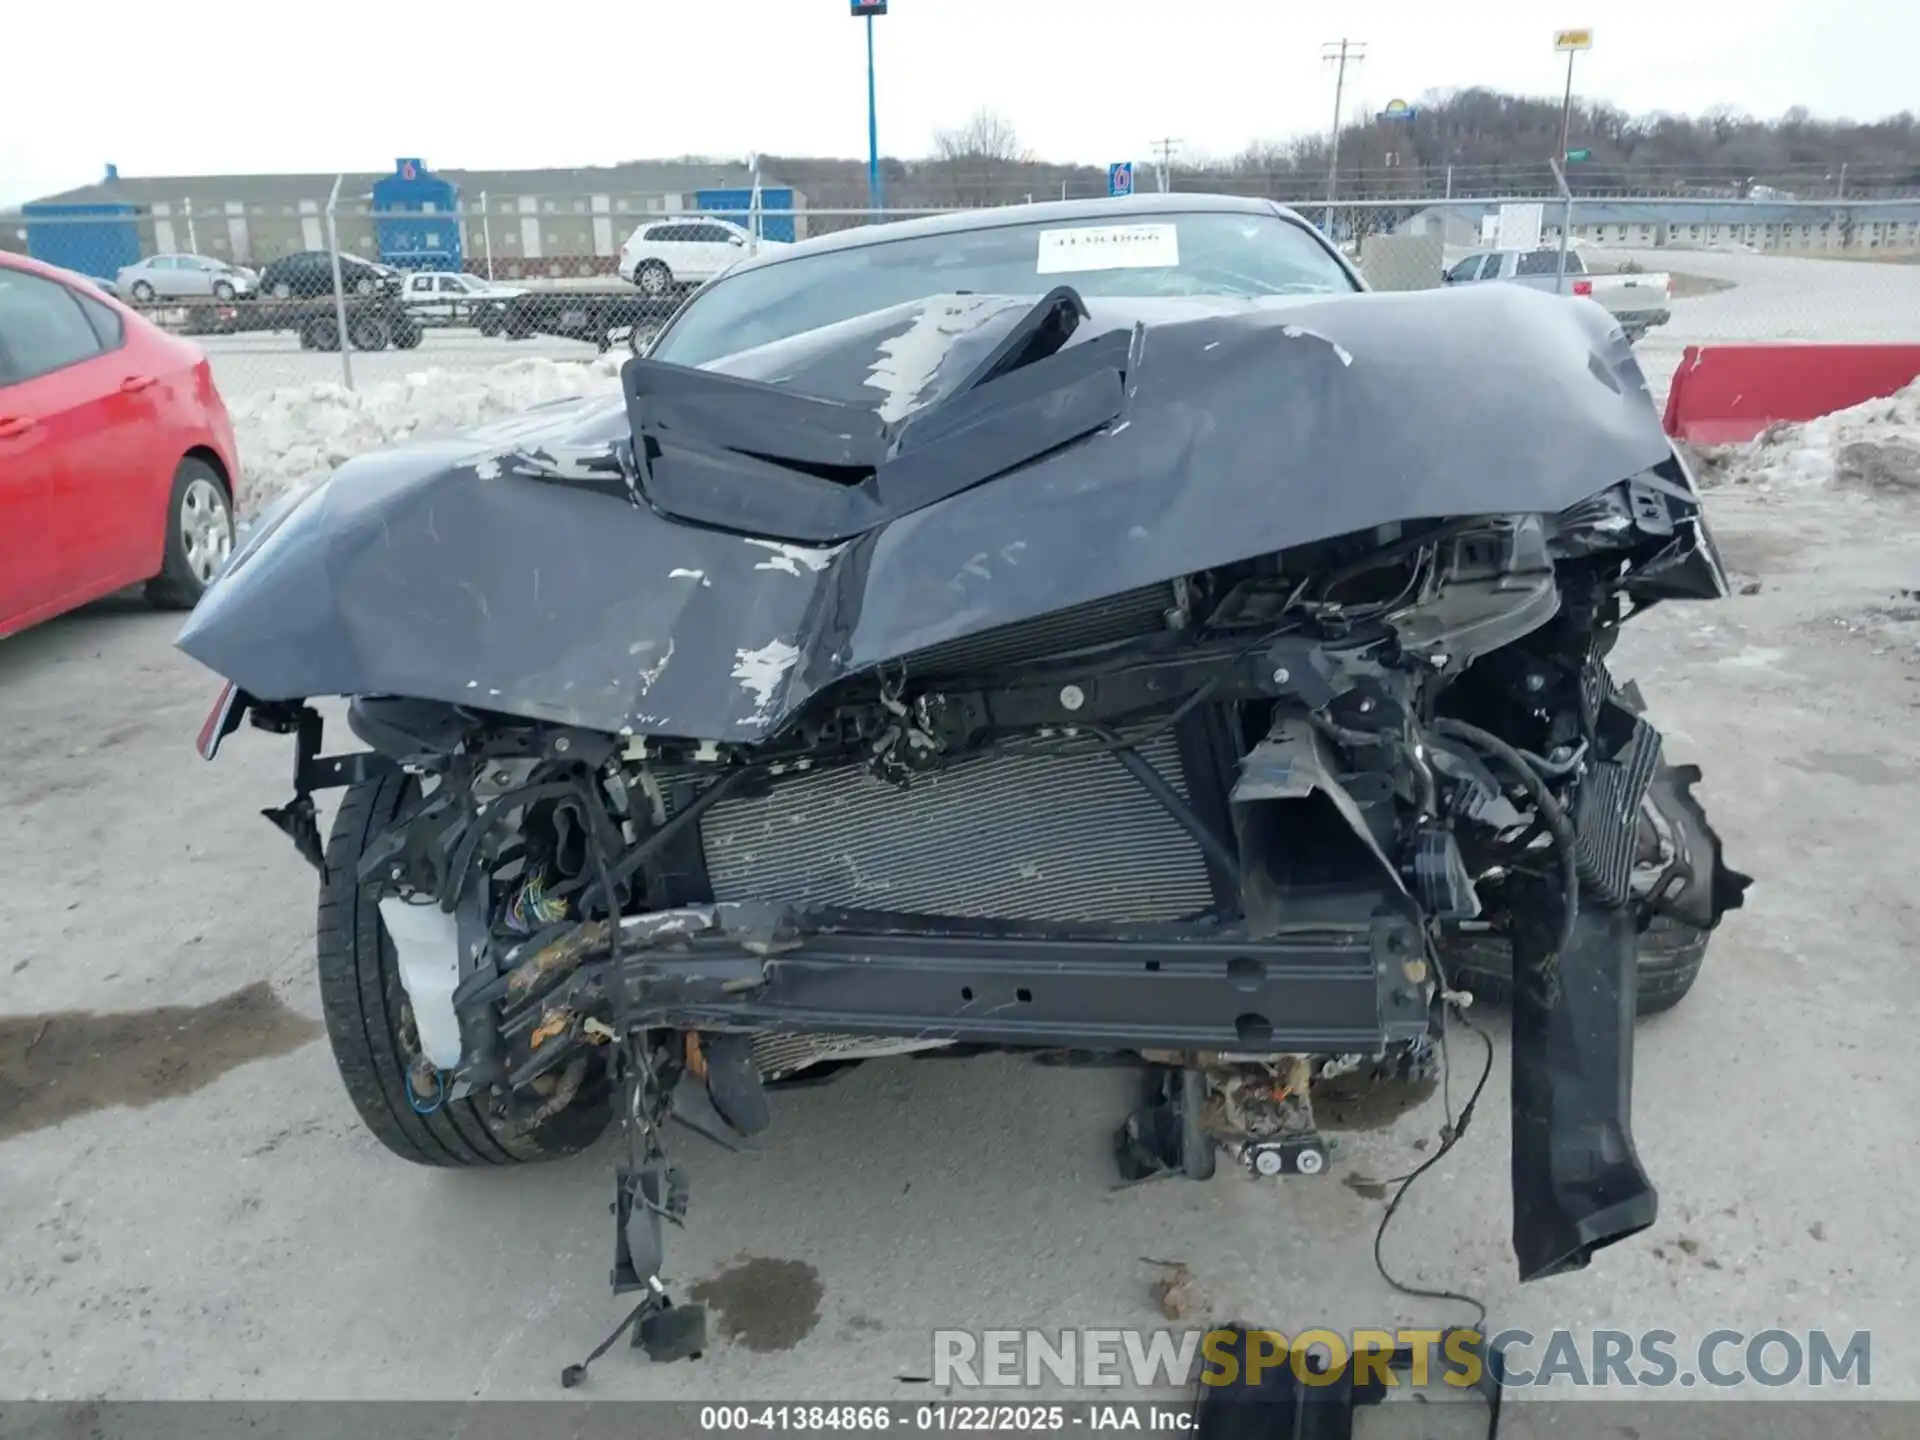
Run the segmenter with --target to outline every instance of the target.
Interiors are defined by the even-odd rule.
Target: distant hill
[[[1696,117],[1662,114],[1634,117],[1606,103],[1575,103],[1568,148],[1587,153],[1566,168],[1577,194],[1870,198],[1920,195],[1920,121],[1911,111],[1873,122],[1815,120],[1800,107],[1767,121],[1721,107]],[[1547,161],[1559,150],[1560,102],[1475,89],[1425,94],[1414,103],[1412,120],[1377,119],[1347,125],[1341,134],[1339,194],[1386,198],[1455,196],[1550,193],[1555,184]],[[1052,163],[1023,149],[1007,121],[986,110],[937,140],[935,155],[919,160],[883,159],[884,200],[888,209],[991,204],[1107,193],[1105,166]],[[1299,203],[1322,201],[1326,195],[1329,147],[1326,134],[1250,144],[1234,157],[1173,163],[1172,187],[1258,194]],[[865,159],[762,155],[762,172],[798,187],[812,209],[861,209],[868,203]],[[1139,156],[1136,183],[1143,190],[1156,184],[1149,156]]]

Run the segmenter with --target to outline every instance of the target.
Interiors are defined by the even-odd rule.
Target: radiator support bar
[[[1429,1015],[1418,928],[1370,892],[1349,898],[1349,919],[1315,919],[1254,936],[1235,926],[1206,922],[1099,929],[796,908],[765,904],[709,905],[626,918],[619,962],[606,959],[606,932],[568,933],[520,962],[542,975],[542,987],[504,987],[525,999],[502,1017],[501,1036],[516,1071],[533,1057],[557,1064],[569,1046],[531,1043],[536,1033],[559,1037],[556,1017],[622,1015],[632,1026],[901,1036],[1010,1046],[1233,1051],[1245,1053],[1369,1053],[1425,1034]],[[545,952],[564,949],[564,965],[548,964]]]

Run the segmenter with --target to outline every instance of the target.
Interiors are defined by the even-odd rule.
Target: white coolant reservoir
[[[427,1057],[441,1070],[455,1069],[462,1056],[461,1036],[452,998],[459,981],[458,920],[431,901],[412,903],[390,896],[379,900],[379,912],[396,953],[401,981],[409,999],[420,1044]]]

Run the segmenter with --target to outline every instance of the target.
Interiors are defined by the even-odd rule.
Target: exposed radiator
[[[701,831],[713,896],[720,901],[759,899],[936,915],[1058,921],[1138,921],[1176,919],[1206,909],[1212,899],[1205,862],[1193,840],[1111,755],[1063,757],[999,753],[968,760],[915,779],[905,792],[876,779],[858,765],[789,777],[763,797],[722,801],[702,820]],[[1183,796],[1187,792],[1171,734],[1142,743],[1140,751]]]

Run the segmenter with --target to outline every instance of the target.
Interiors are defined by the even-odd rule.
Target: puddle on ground
[[[1400,1078],[1369,1079],[1355,1075],[1313,1086],[1312,1097],[1314,1118],[1317,1129],[1330,1132],[1376,1131],[1390,1127],[1400,1117],[1418,1108],[1434,1095],[1439,1083],[1437,1078],[1410,1079]]]
[[[196,1091],[239,1065],[293,1051],[319,1036],[322,1027],[284,1005],[263,980],[203,1006],[171,1006],[140,1011],[100,1013],[71,1011],[22,1016],[0,1016],[0,1141],[58,1124],[77,1115],[117,1106],[140,1107]]]
[[[691,1287],[691,1300],[716,1311],[722,1336],[758,1353],[791,1350],[817,1326],[824,1287],[814,1267],[800,1261],[750,1257]]]

